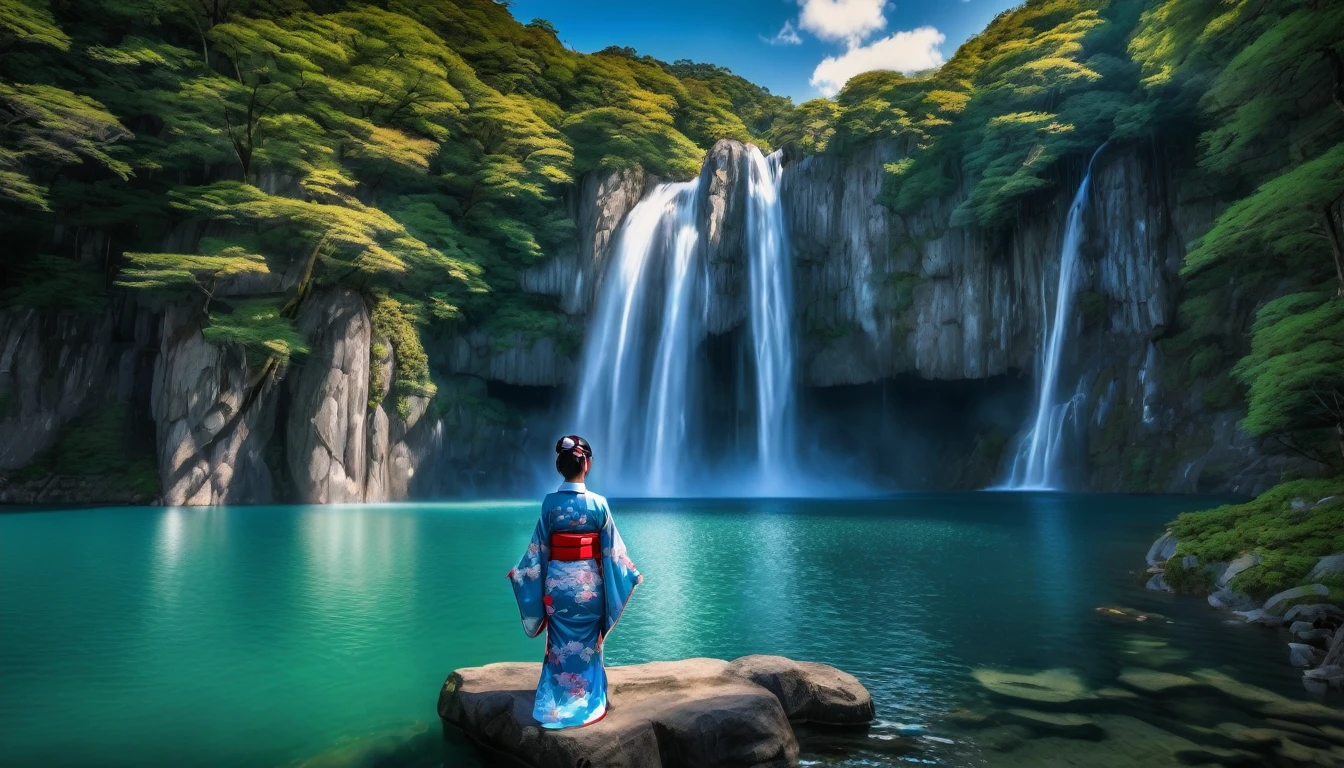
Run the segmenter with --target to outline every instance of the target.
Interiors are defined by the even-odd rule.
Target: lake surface
[[[382,764],[479,765],[469,751],[442,739],[435,708],[439,687],[451,669],[496,661],[540,659],[544,641],[524,637],[505,574],[518,559],[535,525],[539,505],[533,501],[345,507],[126,508],[0,513],[0,765],[232,766]],[[1178,672],[1212,668],[1286,698],[1306,700],[1298,672],[1287,665],[1284,633],[1233,626],[1199,599],[1148,592],[1137,584],[1143,555],[1167,519],[1218,502],[1199,498],[977,493],[912,495],[852,501],[616,501],[615,518],[645,580],[607,646],[607,663],[767,653],[828,662],[854,673],[873,693],[881,723],[853,752],[808,747],[806,761],[830,764],[1091,765],[1087,749],[1108,755],[1105,765],[1163,765],[1170,756],[1116,749],[1115,739],[1155,740],[1143,718],[1105,714],[1106,740],[1024,735],[1022,726],[967,727],[999,706],[971,673],[978,669],[1026,672],[1065,670],[1092,690],[1108,686],[1131,666]],[[1095,611],[1100,605],[1163,613],[1146,624]],[[1240,718],[1207,705],[1202,716],[1214,722]],[[922,736],[896,738],[900,724],[924,725]]]

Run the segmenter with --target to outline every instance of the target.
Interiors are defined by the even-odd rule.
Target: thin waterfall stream
[[[1096,159],[1105,148],[1104,143],[1092,156],[1068,211],[1061,249],[1053,322],[1047,321],[1046,343],[1039,369],[1039,381],[1034,418],[1030,429],[1021,440],[1011,466],[1011,474],[1006,488],[1017,490],[1056,490],[1060,488],[1062,450],[1070,417],[1082,393],[1077,393],[1062,401],[1056,401],[1061,365],[1070,322],[1076,271],[1084,234],[1085,214],[1088,205],[1091,174]]]
[[[760,480],[760,491],[768,495],[783,493],[796,485],[795,462],[795,356],[792,314],[793,299],[790,256],[780,196],[783,152],[777,151],[766,157],[755,145],[747,147],[750,169],[748,180],[749,206],[747,211],[749,259],[750,320],[757,387],[757,467]]]

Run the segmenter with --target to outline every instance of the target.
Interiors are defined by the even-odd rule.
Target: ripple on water
[[[1008,494],[915,494],[870,500],[614,502],[621,530],[646,579],[606,649],[609,663],[767,652],[833,664],[855,674],[874,695],[880,721],[865,735],[803,736],[805,760],[814,765],[1163,766],[1201,760],[1335,760],[1344,744],[1338,706],[1309,702],[1273,631],[1226,625],[1199,600],[1141,590],[1134,574],[1155,532],[1179,512],[1212,504],[1197,499]],[[0,765],[93,764],[112,754],[139,765],[460,765],[474,758],[439,733],[433,705],[443,678],[455,667],[540,658],[542,641],[524,638],[504,573],[515,563],[535,525],[537,505],[530,503],[356,507],[92,510],[0,515],[0,745]],[[979,669],[1084,692],[1055,702],[1003,695],[976,678]],[[1165,674],[1194,681],[1151,692]],[[1123,606],[1121,614],[1097,613],[1098,606]]]

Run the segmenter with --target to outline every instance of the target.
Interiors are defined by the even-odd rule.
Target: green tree
[[[1242,423],[1247,432],[1254,436],[1272,439],[1296,452],[1310,454],[1313,435],[1326,428],[1334,433],[1337,451],[1344,457],[1344,344],[1344,299],[1331,290],[1290,294],[1272,301],[1259,311],[1253,330],[1251,352],[1236,365],[1235,375],[1249,387],[1247,416]]]

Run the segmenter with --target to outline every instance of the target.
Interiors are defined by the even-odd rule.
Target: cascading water
[[[1078,393],[1062,402],[1056,402],[1059,374],[1070,317],[1074,288],[1074,277],[1083,238],[1084,216],[1087,207],[1092,166],[1106,145],[1104,143],[1093,155],[1069,209],[1062,245],[1053,324],[1048,324],[1047,341],[1040,364],[1035,416],[1030,430],[1020,442],[1007,487],[1018,490],[1051,490],[1059,487],[1061,451],[1064,442],[1066,426],[1081,397]]]
[[[792,323],[792,291],[791,266],[780,196],[782,153],[778,151],[767,157],[754,145],[748,147],[749,172],[747,217],[749,258],[750,318],[757,396],[757,464],[762,494],[778,494],[796,486],[794,417],[795,363]]]
[[[577,411],[578,423],[601,455],[601,471],[609,491],[622,494],[675,494],[677,474],[687,448],[686,419],[692,349],[697,335],[691,325],[697,318],[690,310],[698,236],[695,218],[698,186],[696,182],[657,185],[628,215],[597,301],[597,312],[585,342]],[[645,327],[650,318],[649,297],[652,282],[667,286],[652,374],[646,375],[648,359]],[[658,258],[671,252],[665,276],[656,274]]]
[[[796,492],[794,411],[795,364],[792,310],[791,266],[780,199],[781,154],[766,157],[753,145],[746,152],[746,258],[748,274],[751,379],[741,370],[709,371],[712,381],[755,381],[756,451],[743,446],[739,455],[710,455],[711,405],[723,406],[695,396],[708,358],[701,347],[711,294],[708,268],[701,254],[702,231],[696,218],[704,206],[699,182],[658,185],[632,210],[625,221],[596,302],[596,310],[585,341],[576,412],[578,431],[593,442],[604,489],[616,494],[665,496],[749,492],[768,496]],[[722,470],[722,476],[704,476],[711,465]]]

